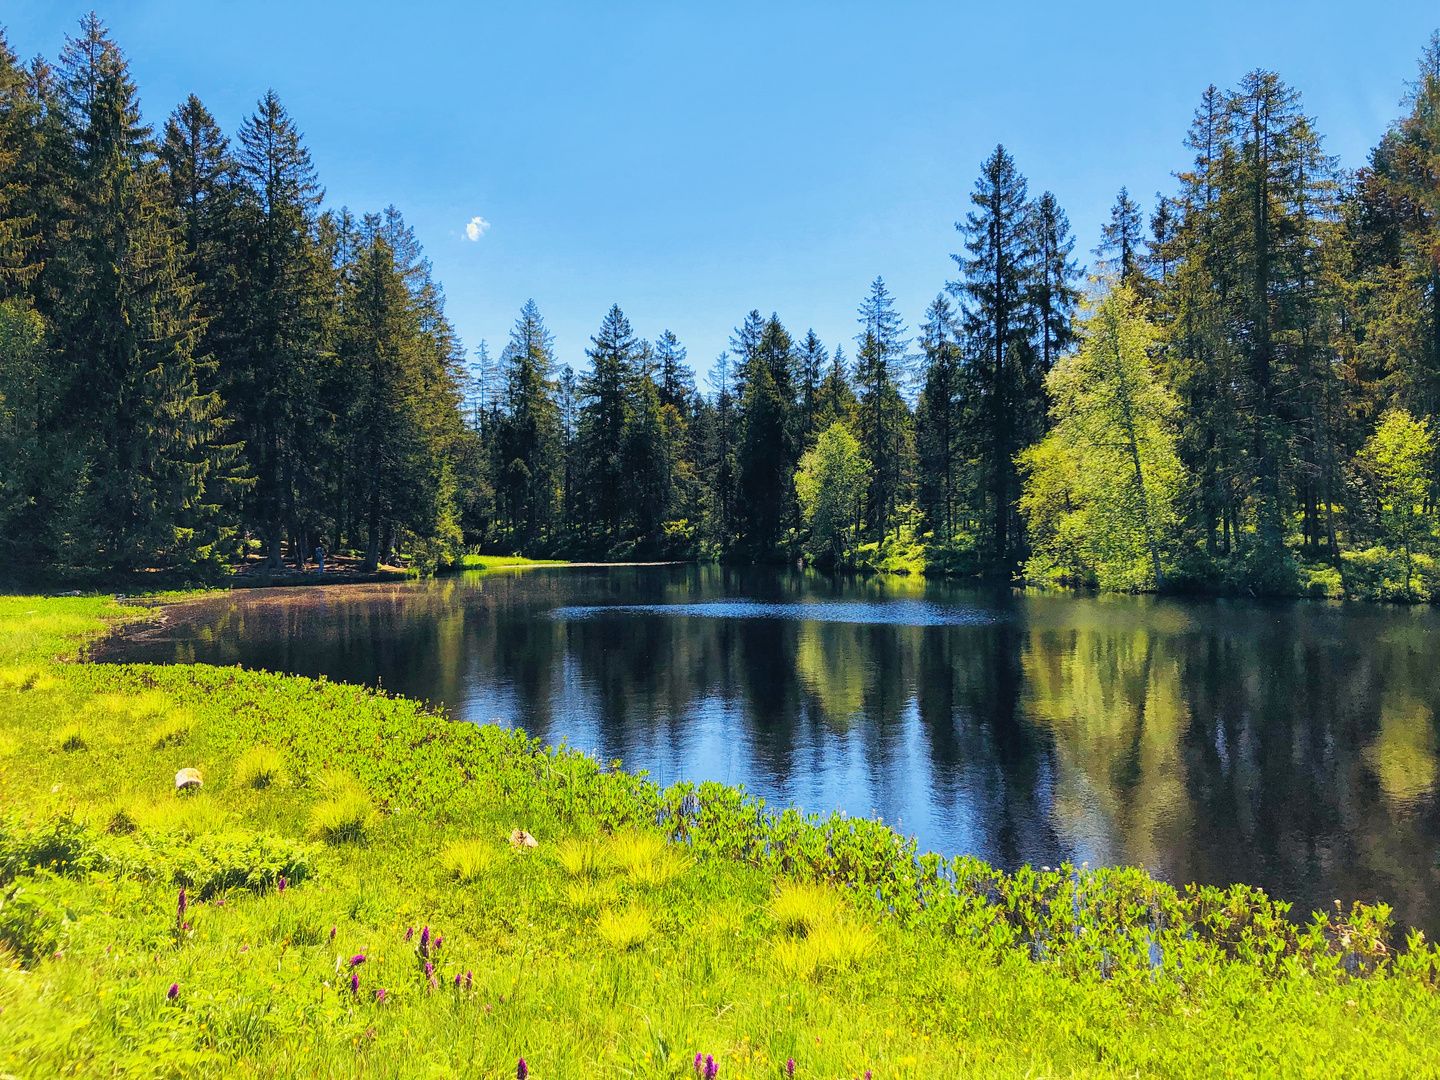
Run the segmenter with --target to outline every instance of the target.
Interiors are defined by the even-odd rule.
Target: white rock
[[[197,769],[186,767],[177,772],[175,776],[175,786],[177,791],[190,788],[198,788],[202,786],[202,778]]]

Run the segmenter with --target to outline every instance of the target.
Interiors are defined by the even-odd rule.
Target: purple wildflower
[[[528,1067],[525,1060],[522,1056],[518,1061],[516,1071],[517,1080],[527,1080],[528,1076]]]
[[[413,939],[414,931],[414,927],[411,926],[407,928],[404,939],[407,943]]]
[[[441,947],[443,943],[443,934],[437,932],[433,941],[433,948],[438,951]]]
[[[471,990],[473,983],[471,971],[467,970],[464,977],[464,988],[467,992]]]
[[[367,958],[363,953],[358,953],[350,958],[349,965],[353,968],[358,966],[366,962]]]
[[[286,878],[283,876],[278,877],[277,886],[278,890],[283,896],[288,884]]]
[[[332,925],[329,935],[329,940],[333,943],[337,933],[338,927]]]
[[[718,1071],[718,1067],[712,1055],[707,1054],[705,1058],[705,1063],[704,1076],[705,1080],[715,1080]]]
[[[454,986],[457,991],[460,989],[462,982],[462,975],[457,972],[454,977]]]
[[[182,886],[179,891],[177,910],[177,922],[182,922],[187,909],[187,896],[186,889]]]
[[[188,933],[190,929],[188,922],[184,922],[181,927],[182,931]]]
[[[427,960],[424,965],[424,974],[428,977],[433,975],[434,968],[432,963]]]
[[[787,1077],[793,1078],[795,1069],[795,1063],[793,1058],[787,1058],[786,1067],[786,1071]]]
[[[698,1077],[702,1072],[703,1068],[703,1055],[699,1052],[697,1052],[694,1058],[693,1067]]]
[[[420,938],[419,951],[422,956],[428,957],[430,950],[430,931],[428,925],[422,929]]]
[[[352,994],[358,994],[360,978],[357,970],[351,974],[350,983]]]
[[[867,1069],[864,1075],[864,1080],[871,1080],[872,1076],[871,1070]]]
[[[377,989],[376,994],[376,1004],[383,1005],[386,1001],[386,989],[382,987]]]
[[[178,983],[172,983],[167,993],[167,999],[173,1001],[178,997],[179,991]]]

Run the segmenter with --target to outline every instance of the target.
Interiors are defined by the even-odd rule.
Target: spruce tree
[[[505,417],[499,434],[498,475],[508,517],[518,549],[531,545],[552,524],[561,492],[561,420],[553,385],[553,336],[548,332],[533,298],[521,310],[502,360],[508,371]]]
[[[955,538],[957,499],[956,483],[957,459],[960,453],[961,404],[959,400],[961,360],[960,324],[949,300],[942,292],[931,304],[921,327],[921,345],[925,362],[924,385],[916,411],[917,445],[920,482],[920,503],[942,544],[949,544]]]
[[[202,326],[175,219],[170,210],[149,129],[143,124],[127,62],[93,13],[81,21],[80,35],[67,39],[60,63],[60,102],[73,149],[71,220],[56,247],[59,277],[67,287],[53,309],[58,395],[48,425],[64,432],[72,451],[84,457],[82,488],[59,495],[63,505],[51,503],[48,530],[63,548],[82,540],[87,551],[52,551],[62,563],[82,557],[122,570],[213,562],[227,553],[216,500],[230,452],[223,444],[219,397],[199,390],[195,354]]]
[[[857,337],[856,381],[859,391],[857,436],[863,453],[872,466],[865,504],[866,525],[881,540],[890,530],[898,503],[904,500],[907,474],[909,412],[899,390],[905,375],[909,339],[903,336],[906,329],[882,278],[877,277],[859,311],[860,333]]]
[[[585,470],[585,484],[590,524],[603,527],[609,543],[617,542],[625,520],[624,505],[627,469],[624,455],[629,390],[640,345],[618,303],[609,310],[587,353],[592,369],[581,377],[580,388],[584,402],[580,411],[578,444]]]
[[[815,420],[818,407],[821,384],[825,377],[828,358],[828,353],[812,327],[796,348],[795,357],[799,378],[799,388],[796,419],[796,441],[798,446],[808,447],[819,434]]]
[[[1020,551],[1016,527],[1017,482],[1013,457],[1042,425],[1044,410],[1043,372],[1038,369],[1034,345],[1035,311],[1029,302],[1035,273],[1035,256],[1025,180],[1001,145],[985,163],[970,199],[976,208],[955,226],[965,238],[966,255],[951,255],[961,270],[961,278],[948,284],[949,291],[964,300],[964,329],[973,347],[968,354],[965,376],[975,408],[969,414],[970,436],[985,466],[991,554],[998,568],[1008,573]]]
[[[1103,268],[1116,276],[1122,285],[1137,286],[1136,276],[1141,273],[1142,245],[1144,240],[1142,215],[1139,206],[1129,197],[1127,188],[1122,187],[1112,208],[1110,221],[1101,226],[1101,241],[1095,250]]]
[[[1075,243],[1067,216],[1051,192],[1046,191],[1036,200],[1032,213],[1033,219],[1035,264],[1030,293],[1038,332],[1039,374],[1043,378],[1074,341],[1073,319],[1080,295],[1074,283],[1081,270],[1071,257]]]

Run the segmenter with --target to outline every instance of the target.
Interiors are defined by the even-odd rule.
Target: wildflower
[[[348,964],[353,968],[358,966],[366,962],[367,958],[363,953],[358,953],[351,957]]]
[[[433,970],[434,972],[433,964],[427,960],[424,965],[424,974],[428,977],[433,976]]]
[[[441,947],[443,943],[443,934],[437,932],[433,941],[433,948],[438,951]]]
[[[461,988],[462,980],[462,975],[457,972],[454,977],[454,986],[457,991]]]
[[[329,940],[333,943],[337,933],[338,927],[332,925],[329,935]]]
[[[382,987],[377,989],[376,994],[376,1002],[379,1006],[385,1004],[386,1000],[386,989]]]
[[[464,978],[464,988],[467,992],[471,990],[473,983],[471,970],[466,970]]]
[[[484,1007],[485,1011],[487,1014],[492,1012],[493,1006],[487,1002]]]
[[[718,1071],[718,1067],[712,1055],[707,1054],[705,1058],[704,1080],[715,1080]]]
[[[528,1074],[528,1067],[525,1060],[522,1056],[517,1063],[516,1076],[518,1080],[527,1080]]]
[[[703,1067],[703,1057],[701,1053],[697,1051],[694,1058],[693,1065],[694,1070],[698,1076],[702,1073]]]
[[[422,956],[428,957],[430,952],[430,931],[428,925],[422,929],[420,938],[419,951]]]
[[[414,927],[410,925],[407,929],[404,940],[407,942],[411,941],[413,939],[414,931]]]
[[[867,1069],[864,1074],[863,1080],[872,1080],[872,1075],[871,1070]]]
[[[280,876],[277,881],[277,887],[279,892],[283,895],[288,885],[286,878],[284,876]]]
[[[350,982],[350,986],[352,994],[358,994],[360,978],[357,970],[351,974]]]
[[[187,896],[186,889],[182,886],[179,891],[177,911],[177,922],[182,922],[187,909]]]
[[[167,993],[167,1000],[174,1001],[178,996],[179,990],[178,983],[172,983]]]
[[[786,1067],[786,1071],[787,1077],[793,1078],[795,1069],[795,1063],[793,1058],[787,1058]]]

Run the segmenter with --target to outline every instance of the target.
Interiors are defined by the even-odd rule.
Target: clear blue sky
[[[703,372],[750,308],[777,312],[794,334],[813,326],[830,347],[839,339],[853,356],[854,312],[873,277],[883,274],[912,329],[954,268],[949,258],[981,160],[1003,141],[1036,192],[1052,189],[1070,216],[1086,261],[1121,184],[1148,205],[1187,161],[1182,137],[1208,83],[1229,87],[1251,68],[1271,68],[1300,90],[1332,153],[1354,169],[1393,118],[1422,46],[1440,21],[1436,1],[1134,4],[465,3],[134,0],[97,8],[131,61],[148,120],[157,125],[190,91],[198,94],[230,134],[272,86],[303,130],[332,205],[370,211],[394,202],[417,231],[449,296],[449,312],[468,347],[485,337],[497,351],[524,300],[534,297],[556,337],[560,360],[580,368],[587,340],[614,301],[646,338],[673,328]],[[29,0],[0,14],[17,52],[54,58],[84,7]],[[490,226],[473,242],[464,229],[477,216]]]

